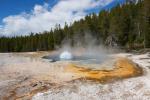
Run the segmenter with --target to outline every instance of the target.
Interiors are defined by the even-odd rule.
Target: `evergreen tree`
[[[30,35],[26,36],[17,36],[9,37],[1,36],[0,39],[0,52],[13,52],[30,51],[47,50],[51,50],[55,49],[63,44],[63,42],[68,43],[72,46],[78,45],[78,43],[82,44],[86,44],[86,40],[85,42],[84,39],[87,35],[87,34],[92,36],[96,41],[97,44],[103,43],[105,45],[109,45],[113,46],[115,44],[120,47],[131,49],[142,48],[149,48],[150,46],[150,0],[137,0],[126,0],[127,3],[121,5],[117,5],[117,6],[109,10],[103,10],[97,14],[94,13],[86,16],[84,18],[69,25],[66,23],[63,29],[59,24],[53,29],[40,33],[31,33]],[[93,40],[89,40],[89,42],[91,41]]]

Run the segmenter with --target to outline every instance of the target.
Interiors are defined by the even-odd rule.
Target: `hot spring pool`
[[[55,62],[63,61],[67,62],[72,63],[78,66],[78,65],[81,66],[85,67],[86,65],[86,68],[97,69],[104,69],[105,65],[107,65],[107,67],[109,63],[109,66],[110,67],[105,69],[112,69],[110,66],[112,66],[112,60],[110,63],[110,61],[106,64],[105,62],[105,64],[103,63],[107,60],[106,59],[108,60],[108,57],[91,55],[79,55],[73,54],[67,51],[65,51],[59,54],[55,54],[41,57],[44,59],[48,59],[47,60],[52,63]]]

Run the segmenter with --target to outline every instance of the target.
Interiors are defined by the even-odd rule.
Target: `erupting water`
[[[65,60],[71,60],[73,57],[71,53],[67,51],[65,51],[61,53],[59,57],[60,59]]]

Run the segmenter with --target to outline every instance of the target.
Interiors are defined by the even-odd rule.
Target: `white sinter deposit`
[[[47,92],[43,93],[39,93],[32,98],[34,100],[150,100],[150,68],[149,70],[150,64],[150,55],[148,54],[137,55],[127,54],[120,54],[116,56],[128,56],[129,59],[131,59],[138,64],[144,69],[145,73],[145,75],[138,77],[131,78],[122,80],[123,81],[118,81],[113,83],[105,84],[104,85],[100,84],[92,83],[93,84],[87,83],[83,83],[79,82],[72,86],[66,85],[68,86],[67,88],[63,88],[56,90],[51,90],[51,89]],[[68,53],[67,54],[68,56]]]

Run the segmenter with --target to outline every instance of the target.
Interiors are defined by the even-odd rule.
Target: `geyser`
[[[71,53],[67,51],[65,51],[61,53],[59,57],[61,60],[71,60],[73,57]]]
[[[106,57],[103,57],[102,54],[99,58],[97,55],[91,54],[89,51],[89,54],[82,53],[80,54],[76,52],[72,52],[72,53],[67,50],[66,50],[62,52],[60,52],[60,51],[52,55],[43,56],[44,59],[48,59],[50,62],[65,61],[69,61],[71,63],[83,65],[88,66],[93,66],[91,67],[99,65],[100,64],[104,61],[105,61]]]

